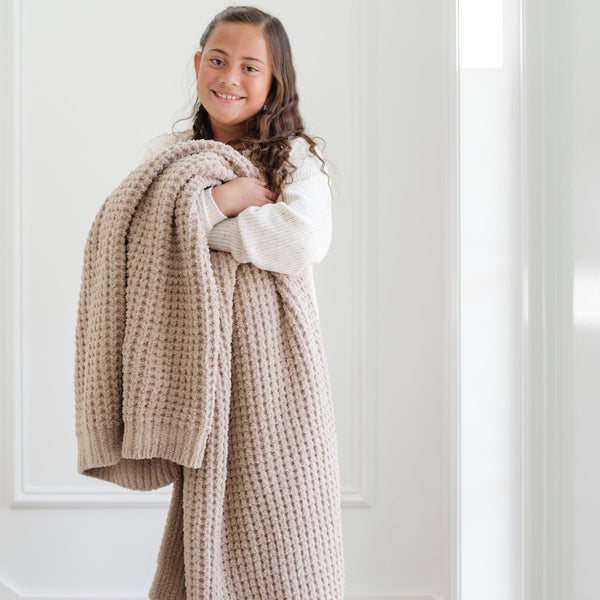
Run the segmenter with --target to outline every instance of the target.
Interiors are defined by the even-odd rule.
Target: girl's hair
[[[296,89],[296,76],[289,39],[281,22],[275,17],[254,7],[248,6],[230,6],[217,14],[208,25],[200,40],[200,49],[203,50],[207,40],[214,29],[220,23],[247,23],[260,27],[264,35],[271,58],[273,79],[265,104],[265,111],[260,111],[246,122],[247,128],[244,136],[227,143],[236,149],[249,151],[249,158],[257,167],[265,178],[269,188],[277,198],[282,192],[282,185],[289,172],[288,167],[297,168],[288,161],[291,148],[288,137],[301,136],[308,142],[310,151],[322,162],[321,170],[325,173],[325,162],[315,150],[316,144],[313,138],[305,133],[303,120],[298,109],[299,98]],[[197,98],[192,111],[193,123],[193,139],[213,139],[213,133],[207,111]]]

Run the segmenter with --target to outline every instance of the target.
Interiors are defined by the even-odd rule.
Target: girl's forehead
[[[222,22],[217,24],[207,39],[204,50],[209,50],[217,48],[228,52],[243,51],[247,49],[251,49],[255,52],[259,52],[265,57],[268,52],[267,43],[262,28],[256,25],[244,23],[234,23]]]

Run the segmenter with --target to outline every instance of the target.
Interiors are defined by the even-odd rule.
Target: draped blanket
[[[219,141],[195,140],[175,144],[133,170],[105,200],[91,226],[85,247],[76,329],[75,386],[75,419],[79,473],[135,490],[150,490],[173,484],[173,492],[150,594],[151,600],[342,600],[344,573],[337,441],[326,356],[307,269],[295,276],[263,270],[249,263],[239,264],[230,254],[209,249],[204,230],[204,214],[196,203],[201,190],[240,176],[258,177],[258,171],[243,155]]]

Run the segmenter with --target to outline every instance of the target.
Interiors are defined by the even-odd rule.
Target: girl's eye
[[[221,59],[217,58],[212,58],[208,60],[216,65],[218,65],[222,64],[222,63]]]
[[[246,68],[252,72],[258,72],[258,69],[253,66],[247,66]]]

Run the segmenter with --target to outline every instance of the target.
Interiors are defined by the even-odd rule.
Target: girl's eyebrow
[[[265,63],[261,60],[257,58],[249,57],[245,56],[247,57],[242,57],[243,60],[251,60],[259,62],[263,64]],[[220,53],[226,56],[229,56],[228,53],[220,49],[214,48],[212,48],[208,50],[211,51],[215,51]]]

